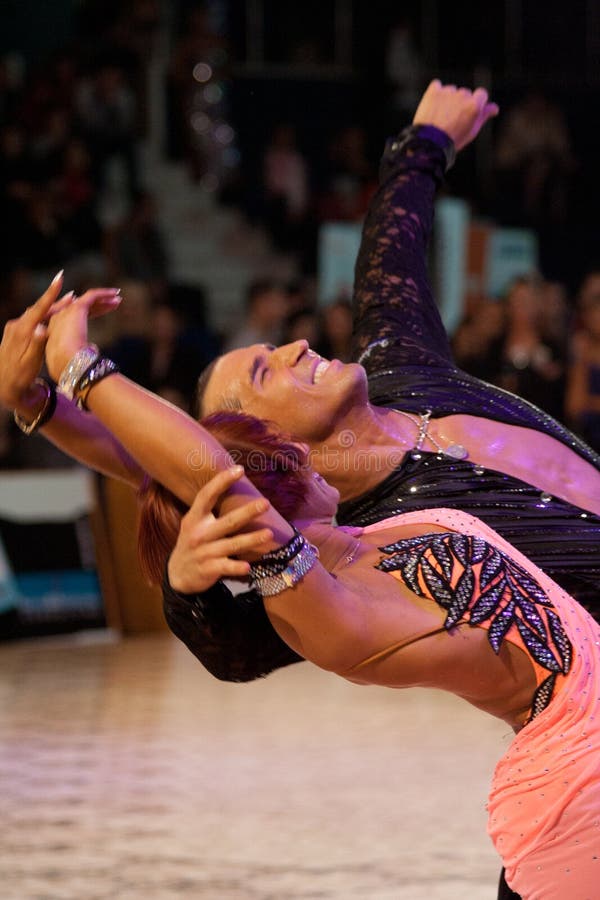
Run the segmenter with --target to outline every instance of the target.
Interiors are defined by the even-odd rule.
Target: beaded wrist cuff
[[[100,352],[98,347],[94,344],[90,344],[77,352],[69,361],[63,370],[60,376],[57,387],[58,391],[67,397],[67,399],[72,400],[82,378],[90,368],[100,357]]]
[[[87,370],[82,377],[76,387],[74,393],[78,408],[88,411],[86,402],[90,389],[97,383],[108,376],[119,372],[119,367],[115,362],[104,356],[100,356],[95,361]]]
[[[280,574],[297,554],[306,542],[303,536],[294,528],[294,534],[290,540],[284,545],[264,555],[258,560],[251,564],[251,577],[260,578]]]
[[[13,416],[15,422],[21,431],[26,435],[30,435],[34,433],[50,421],[56,409],[57,402],[56,389],[53,383],[44,377],[36,377],[34,383],[44,386],[46,390],[46,394],[43,406],[40,411],[31,422],[27,422],[21,415],[14,411]]]
[[[251,586],[263,597],[276,595],[291,587],[303,578],[314,565],[318,558],[318,549],[306,541],[302,535],[296,533],[289,543],[267,555],[251,565]]]

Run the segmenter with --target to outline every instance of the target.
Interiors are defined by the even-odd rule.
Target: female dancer
[[[86,343],[87,307],[78,301],[67,305],[50,320],[47,365],[62,391],[90,409],[147,470],[194,512],[206,505],[206,493],[229,489],[220,506],[223,514],[256,512],[249,529],[261,531],[264,553],[249,566],[251,581],[263,597],[269,619],[281,637],[303,657],[354,682],[401,687],[425,685],[450,691],[510,724],[518,734],[495,771],[489,801],[489,832],[506,865],[508,883],[525,898],[596,897],[600,867],[600,776],[596,756],[600,743],[600,627],[569,595],[493,530],[467,513],[440,509],[413,512],[362,528],[335,528],[330,524],[339,494],[305,465],[302,446],[297,451],[297,464],[267,468],[267,481],[276,479],[277,469],[293,469],[274,486],[273,499],[281,496],[292,524],[265,502],[257,488],[238,470],[231,471],[231,460],[224,446],[194,420],[117,374],[114,365]],[[269,454],[252,457],[259,469]],[[271,439],[266,429],[256,451]]]

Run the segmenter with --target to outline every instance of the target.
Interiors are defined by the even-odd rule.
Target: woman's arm
[[[94,385],[87,398],[88,405],[96,416],[137,459],[143,468],[192,508],[199,491],[215,476],[231,468],[231,460],[227,452],[213,436],[185,413],[118,374],[113,374]],[[358,661],[376,650],[366,599],[361,590],[351,590],[334,578],[317,562],[301,580],[275,597],[270,597],[265,605],[272,623],[281,636],[297,653],[324,668],[339,672],[345,671]],[[86,342],[87,305],[82,298],[52,318],[49,328],[50,337],[47,348],[47,365],[52,376],[58,379],[64,366]],[[269,528],[272,536],[264,545],[264,551],[280,547],[293,536],[293,528],[270,506],[249,523],[250,530]],[[221,509],[221,514],[253,500],[260,501],[261,494],[246,477],[242,476],[230,489]]]

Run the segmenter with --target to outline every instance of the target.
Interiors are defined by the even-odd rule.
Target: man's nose
[[[308,340],[302,339],[280,346],[273,352],[272,357],[279,365],[293,365],[301,355],[309,349]]]

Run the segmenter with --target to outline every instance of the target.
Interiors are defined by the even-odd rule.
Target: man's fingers
[[[489,95],[487,90],[483,87],[479,87],[473,91],[472,97],[476,104],[479,110],[483,110],[488,100]]]

